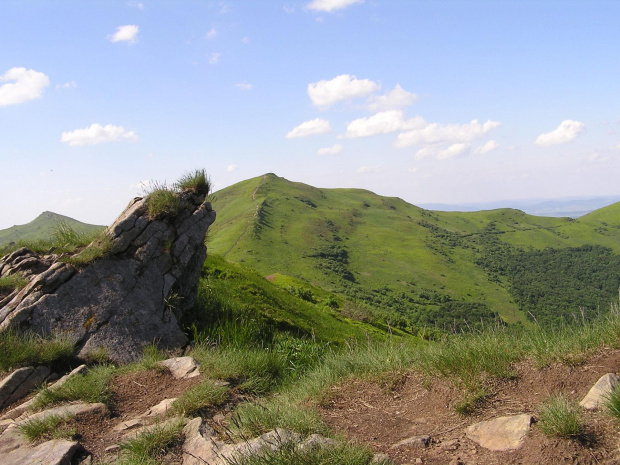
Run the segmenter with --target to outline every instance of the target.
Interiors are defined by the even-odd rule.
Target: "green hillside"
[[[29,223],[22,225],[17,225],[7,229],[0,230],[0,246],[6,245],[18,241],[31,241],[48,240],[51,238],[59,224],[64,224],[76,231],[80,233],[87,233],[101,229],[103,226],[90,225],[73,219],[69,217],[46,211]]]
[[[524,257],[517,256],[524,251],[541,251],[546,248],[569,249],[579,263],[581,255],[594,252],[577,248],[587,244],[609,248],[612,256],[620,251],[620,204],[612,205],[578,219],[534,217],[517,210],[505,209],[469,213],[435,212],[424,210],[397,198],[383,197],[364,190],[348,189],[320,189],[267,174],[234,185],[215,193],[214,208],[217,212],[217,220],[209,231],[209,253],[223,256],[228,260],[250,266],[264,276],[277,275],[288,276],[337,294],[344,299],[343,312],[360,315],[367,311],[380,311],[398,327],[437,325],[458,330],[463,324],[463,315],[470,315],[469,325],[491,324],[497,314],[507,323],[528,322],[527,315],[533,308],[524,304],[528,291],[514,288],[516,274],[508,269]],[[604,302],[610,292],[606,290],[576,297],[577,307],[562,309],[570,314],[592,295],[596,302],[586,302],[592,309]],[[534,254],[527,261],[543,266],[547,258]],[[543,313],[551,310],[541,307]],[[549,268],[547,275],[555,273]]]

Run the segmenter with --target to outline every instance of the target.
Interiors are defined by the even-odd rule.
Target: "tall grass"
[[[73,343],[67,338],[61,335],[57,335],[46,338],[30,332],[22,332],[12,329],[8,329],[0,333],[0,372],[4,372],[24,366],[33,365],[44,365],[51,364],[55,362],[61,363],[66,360],[72,355],[74,348]]]
[[[9,294],[15,290],[20,290],[26,286],[30,281],[26,278],[25,278],[19,274],[14,274],[0,277],[0,294],[5,293]]]
[[[556,395],[551,397],[539,407],[538,426],[545,435],[555,436],[569,439],[579,437],[583,432],[583,425],[578,407],[571,403],[567,398],[562,395]]]
[[[142,465],[155,465],[161,463],[158,459],[166,455],[169,449],[182,443],[183,436],[182,429],[184,425],[182,421],[178,420],[160,424],[143,432],[136,437],[125,441],[120,444],[121,450],[121,455],[118,464],[129,465],[129,464]]]

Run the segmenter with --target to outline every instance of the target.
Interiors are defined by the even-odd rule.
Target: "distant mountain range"
[[[609,196],[605,197],[587,197],[556,199],[532,199],[461,204],[449,204],[433,203],[419,204],[419,206],[428,210],[464,212],[472,212],[484,210],[490,210],[502,208],[511,208],[521,210],[528,214],[537,216],[560,217],[566,217],[577,218],[593,211],[607,206],[620,201],[620,196]]]

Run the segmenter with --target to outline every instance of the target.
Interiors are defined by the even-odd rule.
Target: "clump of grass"
[[[20,433],[26,437],[31,442],[41,442],[53,439],[69,439],[75,436],[76,432],[75,428],[70,425],[75,416],[67,415],[69,416],[51,415],[41,419],[31,419],[18,426]]]
[[[109,381],[113,373],[114,368],[110,366],[96,366],[83,375],[76,375],[67,380],[65,384],[60,387],[53,389],[46,387],[42,388],[32,408],[36,410],[50,405],[73,401],[80,401],[94,403],[103,403],[110,406],[111,400],[111,390],[109,386]]]
[[[344,443],[325,447],[317,447],[301,450],[293,443],[283,444],[277,451],[267,450],[260,454],[256,454],[243,457],[229,459],[230,465],[287,465],[291,464],[302,465],[329,465],[333,464],[342,465],[367,465],[371,462],[372,454],[368,449],[360,445],[356,445]],[[372,462],[378,465],[387,465],[388,461]]]
[[[158,183],[153,183],[149,192],[146,197],[146,204],[148,217],[151,219],[158,219],[167,216],[173,216],[177,214],[181,207],[181,200],[177,192],[164,184]]]
[[[77,254],[61,258],[64,262],[80,267],[87,265],[101,258],[103,258],[111,251],[113,244],[111,239],[104,230],[100,232],[94,240]]]
[[[182,420],[177,420],[160,424],[140,434],[133,439],[125,441],[120,444],[121,450],[121,458],[118,463],[123,464],[155,464],[159,463],[158,458],[165,456],[170,449],[180,444],[183,438],[182,431],[184,424]]]
[[[17,272],[16,274],[5,276],[0,277],[0,294],[3,293],[9,294],[15,290],[20,290],[26,286],[30,281]]]
[[[212,380],[208,380],[199,384],[184,392],[180,398],[173,402],[172,406],[172,410],[178,414],[190,417],[202,413],[209,409],[223,404],[229,398],[229,389],[224,386],[218,386]]]
[[[563,395],[556,395],[551,397],[539,407],[538,425],[543,433],[550,436],[555,436],[568,439],[574,439],[580,437],[583,433],[583,424],[581,420],[580,410]]]
[[[620,385],[615,385],[611,391],[606,395],[603,404],[609,414],[610,414],[618,420],[620,420]]]
[[[211,182],[204,169],[197,169],[190,172],[184,173],[175,184],[176,188],[181,191],[186,190],[191,190],[201,195],[208,195],[211,190]]]
[[[31,365],[47,365],[56,362],[60,362],[72,356],[74,348],[74,344],[67,337],[60,335],[56,335],[48,338],[29,332],[20,332],[13,329],[0,332],[0,372],[5,372],[19,367]]]

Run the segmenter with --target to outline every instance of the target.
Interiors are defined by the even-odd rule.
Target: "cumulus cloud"
[[[213,28],[207,32],[206,37],[208,39],[212,39],[216,37],[217,35],[217,31]]]
[[[331,147],[327,147],[319,149],[317,153],[320,156],[331,155],[335,155],[339,153],[343,150],[343,146],[339,144],[335,144],[335,145]]]
[[[494,140],[490,140],[483,145],[478,147],[474,150],[475,153],[480,154],[484,154],[494,150],[499,147],[499,143],[498,142]]]
[[[253,87],[253,85],[248,83],[242,82],[243,83],[239,83],[235,84],[235,87],[239,88],[240,90],[247,91],[251,90]]]
[[[391,91],[386,92],[384,95],[378,96],[371,96],[368,100],[367,105],[370,110],[375,112],[402,108],[413,104],[418,100],[418,96],[415,94],[404,90],[398,83],[395,88]]]
[[[345,8],[352,5],[356,3],[362,3],[364,0],[314,0],[306,5],[306,8],[311,10],[320,11],[330,12]]]
[[[232,165],[228,165],[226,169],[228,172],[232,172],[236,170],[238,167],[238,165],[234,164],[230,164]]]
[[[139,31],[139,27],[136,25],[126,25],[117,27],[117,31],[110,38],[111,42],[120,42],[125,41],[131,43],[135,43],[137,35]]]
[[[134,131],[127,131],[121,126],[114,126],[110,124],[103,126],[95,123],[86,128],[62,133],[61,142],[66,143],[71,146],[93,145],[108,142],[135,141],[139,138]]]
[[[312,120],[306,121],[292,129],[286,136],[286,138],[291,138],[304,137],[323,134],[331,132],[332,130],[330,123],[326,120],[319,118],[317,118]]]
[[[336,77],[328,81],[324,80],[314,83],[309,84],[307,90],[309,96],[313,104],[318,107],[325,108],[339,101],[362,97],[364,97],[380,89],[380,84],[367,79],[358,79],[354,76],[344,74]]]
[[[427,124],[424,119],[418,116],[407,120],[405,118],[404,112],[400,110],[391,110],[380,112],[370,117],[360,118],[348,123],[346,133],[339,138],[352,138],[367,137],[382,134],[387,134],[400,131],[419,129],[424,128]]]
[[[0,84],[7,81],[7,83],[0,85],[0,106],[5,106],[18,104],[41,97],[43,91],[45,87],[49,86],[50,82],[49,78],[43,73],[21,67],[14,67],[5,72],[0,78]]]
[[[467,153],[471,145],[467,143],[456,143],[447,146],[445,145],[429,145],[422,148],[416,153],[416,159],[422,159],[428,157],[437,158],[435,159],[442,160],[456,158]]]
[[[427,124],[424,127],[418,128],[399,134],[395,143],[395,147],[406,147],[414,145],[431,144],[442,144],[464,142],[469,142],[479,137],[500,126],[501,123],[489,120],[481,125],[478,120],[474,119],[470,123],[464,124],[441,124],[437,123]]]
[[[209,64],[214,65],[218,64],[220,60],[221,54],[217,52],[210,53],[212,54],[207,55]]]
[[[568,120],[564,120],[556,129],[550,132],[539,135],[535,142],[538,146],[547,146],[566,143],[572,141],[580,135],[585,132],[586,129],[585,124],[578,121]]]

